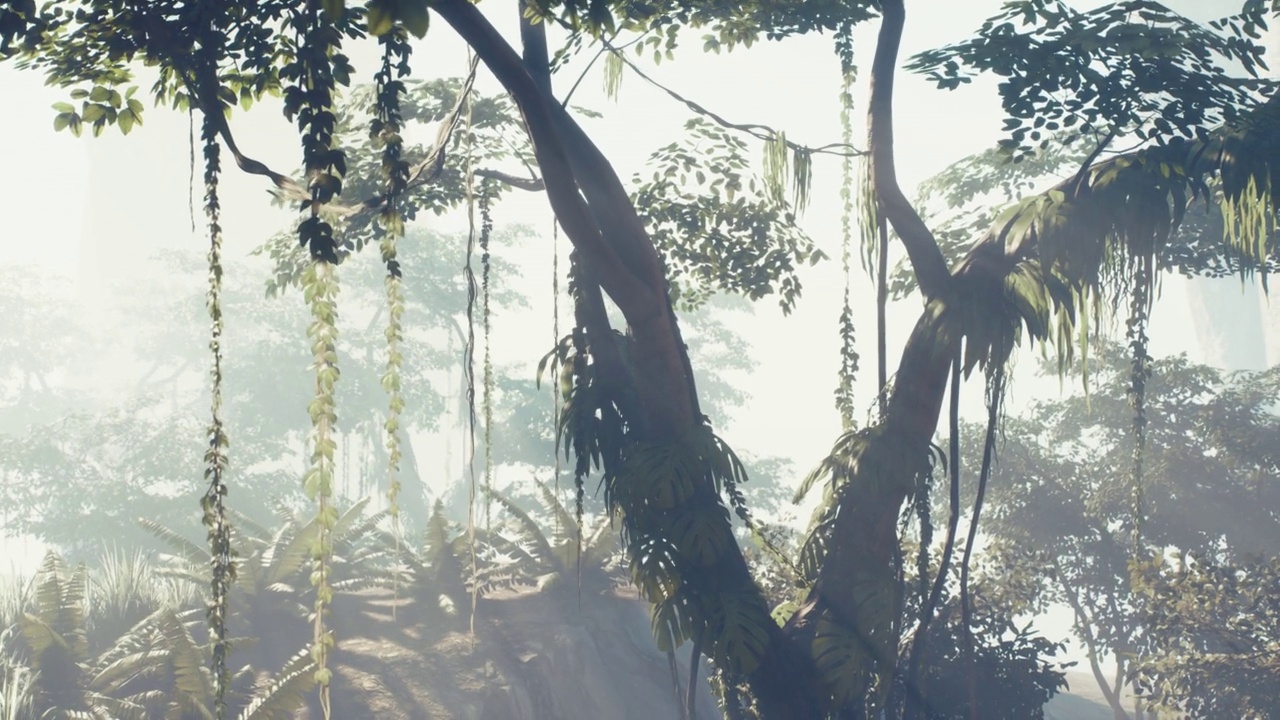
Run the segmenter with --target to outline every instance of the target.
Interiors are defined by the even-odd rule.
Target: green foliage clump
[[[1144,652],[1136,667],[1136,686],[1147,700],[1148,708],[1164,717],[1236,717],[1261,720],[1280,712],[1280,600],[1276,588],[1280,586],[1280,560],[1227,563],[1181,553],[1166,560],[1156,560],[1141,567],[1135,590],[1143,599]]]

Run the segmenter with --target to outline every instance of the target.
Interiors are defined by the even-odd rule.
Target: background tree
[[[1091,672],[1119,718],[1130,716],[1120,702],[1121,686],[1131,683],[1136,667],[1147,664],[1153,641],[1168,649],[1174,616],[1202,624],[1217,616],[1225,630],[1228,615],[1200,617],[1190,606],[1211,601],[1193,570],[1145,575],[1151,587],[1136,586],[1130,567],[1135,558],[1158,557],[1171,550],[1205,557],[1225,565],[1265,563],[1280,540],[1280,479],[1275,448],[1280,446],[1280,419],[1273,413],[1280,395],[1276,371],[1223,375],[1178,357],[1154,361],[1146,388],[1147,427],[1145,457],[1143,547],[1136,550],[1126,529],[1131,523],[1129,366],[1122,347],[1095,344],[1091,391],[1059,401],[1037,403],[1025,417],[1009,418],[999,464],[992,471],[986,528],[991,559],[1002,568],[998,576],[1034,588],[1028,608],[1042,610],[1057,602],[1071,607],[1075,637],[1085,646]],[[1166,624],[1155,637],[1146,616],[1153,612]],[[1114,675],[1105,673],[1101,662],[1114,659]],[[1178,601],[1188,603],[1185,614],[1176,609]],[[1166,673],[1178,663],[1163,663]],[[1163,610],[1148,608],[1153,599]]]

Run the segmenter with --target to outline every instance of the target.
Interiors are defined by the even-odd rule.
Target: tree
[[[983,71],[999,75],[1009,134],[1002,146],[1014,162],[1062,128],[1079,133],[1093,146],[1076,173],[1004,212],[953,268],[896,181],[892,123],[893,84],[905,15],[902,0],[633,4],[605,0],[520,3],[522,54],[504,39],[476,6],[465,0],[373,0],[363,9],[340,1],[121,5],[93,0],[79,13],[19,0],[0,5],[0,50],[71,90],[82,106],[60,105],[54,125],[72,130],[135,127],[143,107],[128,88],[135,63],[157,67],[156,98],[201,110],[209,227],[214,378],[205,513],[214,552],[214,624],[217,629],[229,571],[224,497],[225,431],[220,411],[220,233],[217,182],[224,145],[242,169],[267,177],[303,211],[297,238],[308,251],[301,283],[313,317],[312,465],[303,482],[317,505],[315,651],[322,698],[327,698],[327,606],[338,368],[336,264],[359,243],[344,239],[341,225],[375,227],[387,269],[391,466],[397,463],[399,296],[402,274],[395,247],[419,188],[441,179],[450,135],[475,105],[468,92],[443,121],[440,143],[415,165],[405,159],[400,101],[413,36],[424,36],[432,12],[462,37],[506,89],[523,116],[543,189],[574,250],[575,330],[560,359],[569,370],[562,436],[578,454],[577,481],[594,468],[602,473],[607,501],[621,513],[635,580],[653,604],[660,644],[692,639],[731,679],[745,679],[764,718],[813,717],[883,703],[897,661],[899,588],[897,518],[925,472],[946,389],[977,367],[987,373],[994,420],[1004,385],[1004,365],[1020,340],[1053,342],[1065,363],[1086,312],[1129,307],[1135,447],[1133,477],[1141,486],[1147,320],[1160,253],[1194,201],[1223,206],[1228,240],[1220,250],[1252,268],[1263,259],[1275,201],[1269,179],[1276,152],[1271,84],[1255,78],[1263,48],[1253,41],[1266,13],[1255,0],[1217,26],[1201,27],[1149,0],[1123,0],[1083,13],[1051,0],[1010,3],[969,41],[920,56],[910,65],[950,89]],[[853,70],[851,27],[879,15],[881,28],[871,64],[866,232],[883,283],[888,226],[905,249],[925,303],[875,424],[846,431],[812,482],[826,482],[826,498],[803,551],[810,593],[782,628],[775,623],[731,532],[729,506],[747,519],[737,486],[745,477],[735,455],[711,432],[698,400],[669,290],[670,255],[701,246],[685,237],[662,253],[634,200],[574,116],[553,93],[546,26],[566,27],[573,46],[628,31],[658,51],[673,50],[688,30],[710,31],[705,47],[727,48],[814,32],[833,32],[846,76]],[[335,94],[353,70],[342,44],[377,35],[384,51],[371,127],[384,176],[371,196],[343,197],[348,156],[336,145]],[[240,151],[227,118],[228,107],[278,88],[302,139],[306,180],[297,182]],[[814,149],[791,145],[778,133],[767,133],[774,180],[790,164],[803,189]],[[737,269],[738,289],[761,281],[729,256],[690,255],[701,263]],[[606,294],[623,314],[628,333],[617,337],[605,309]],[[1133,139],[1136,149],[1103,156],[1115,139]],[[763,281],[771,289],[790,274],[784,263]],[[969,626],[965,561],[961,583],[963,625]],[[470,199],[482,187],[472,167],[464,187]]]
[[[1025,418],[1009,419],[1000,463],[993,472],[986,527],[993,557],[1012,586],[1021,578],[1036,589],[1030,603],[1037,608],[1060,602],[1072,608],[1076,636],[1085,646],[1093,676],[1118,717],[1129,717],[1118,698],[1140,665],[1153,674],[1151,651],[1170,660],[1160,665],[1162,673],[1177,672],[1184,662],[1171,659],[1184,628],[1224,626],[1231,614],[1197,611],[1200,602],[1214,602],[1202,592],[1209,577],[1232,575],[1233,566],[1250,567],[1269,557],[1280,542],[1280,497],[1276,486],[1280,422],[1272,410],[1280,399],[1278,372],[1224,374],[1177,357],[1152,362],[1145,392],[1147,413],[1141,548],[1132,545],[1133,504],[1131,471],[1129,363],[1122,348],[1106,343],[1096,348],[1091,393],[1037,405]],[[1129,565],[1136,558],[1159,557],[1168,550],[1216,559],[1224,568],[1203,565],[1166,568],[1162,559],[1136,576]],[[1106,677],[1099,662],[1109,655],[1116,661],[1115,677]],[[1181,701],[1169,685],[1164,706],[1171,710]],[[1252,574],[1237,580],[1265,595]],[[1212,695],[1199,686],[1193,692],[1200,699]],[[1215,592],[1230,606],[1227,588]]]

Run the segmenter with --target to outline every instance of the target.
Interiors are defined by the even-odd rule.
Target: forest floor
[[[1114,720],[1115,715],[1090,672],[1078,668],[1066,671],[1069,690],[1054,697],[1045,707],[1045,720]],[[1132,708],[1133,701],[1132,693],[1126,690],[1121,697],[1126,708]]]
[[[498,591],[478,600],[474,636],[469,629],[469,607],[459,608],[453,619],[428,621],[416,615],[412,597],[395,600],[387,590],[363,591],[353,598],[360,608],[359,620],[337,628],[342,637],[334,657],[333,716],[407,720],[655,720],[679,717],[668,658],[653,645],[646,604],[628,588],[584,591],[580,601],[574,587],[540,591],[530,588]],[[1088,672],[1068,671],[1070,690],[1055,697],[1046,707],[1046,720],[1111,720],[1114,716]],[[711,720],[721,717],[705,681],[706,662],[700,664],[697,717]],[[688,652],[677,654],[677,670],[682,687],[688,680]],[[321,716],[314,706],[300,716],[312,720]]]
[[[653,645],[646,604],[624,589],[584,592],[580,603],[574,588],[549,591],[522,589],[496,592],[478,601],[474,635],[468,630],[470,607],[459,608],[451,628],[413,618],[411,603],[401,600],[394,620],[390,592],[362,592],[363,621],[335,629],[342,635],[334,658],[333,717],[366,717],[393,720],[654,720],[678,717],[668,657]],[[698,717],[709,720],[720,716],[705,682],[706,664],[699,667]],[[688,683],[688,650],[676,661],[681,684]],[[320,718],[315,706],[302,717]]]

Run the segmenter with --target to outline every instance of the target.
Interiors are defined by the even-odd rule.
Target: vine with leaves
[[[407,186],[410,168],[403,156],[402,119],[400,99],[405,90],[404,80],[410,75],[408,59],[412,51],[405,30],[394,27],[378,38],[383,47],[382,65],[375,76],[375,116],[370,127],[370,136],[382,149],[382,168],[386,182],[386,201],[378,217],[381,228],[380,253],[386,269],[385,286],[389,321],[385,330],[387,361],[382,383],[388,395],[388,411],[384,426],[388,456],[388,514],[392,524],[393,548],[393,614],[398,603],[402,530],[399,502],[401,484],[398,475],[402,458],[400,434],[400,415],[405,405],[402,393],[402,372],[403,358],[400,348],[403,337],[402,321],[405,305],[402,290],[402,270],[397,255],[397,244],[404,234],[404,219],[400,210],[400,199]]]
[[[838,321],[840,341],[840,358],[835,395],[836,408],[840,415],[843,431],[854,430],[854,385],[859,364],[851,299],[851,253],[854,209],[853,194],[853,156],[845,153],[841,159],[841,175],[840,198],[842,206],[841,225],[841,271],[844,285],[841,310]],[[851,146],[853,134],[852,115],[854,104],[852,90],[856,77],[856,67],[853,62],[852,25],[847,25],[837,34],[836,49],[841,65],[840,108],[841,140],[847,146]]]
[[[320,210],[340,195],[347,162],[343,151],[336,146],[334,100],[339,73],[346,74],[347,60],[339,51],[342,37],[339,26],[313,2],[294,12],[289,22],[295,37],[293,58],[280,69],[281,78],[290,83],[284,90],[284,112],[290,120],[296,119],[301,136],[309,197],[300,207],[307,216],[298,224],[299,242],[310,250],[311,261],[302,278],[304,299],[310,306],[312,321],[308,328],[316,393],[309,407],[312,424],[310,467],[302,481],[308,498],[316,504],[316,533],[310,549],[313,563],[311,579],[316,594],[313,615],[312,655],[322,714],[330,718],[330,684],[332,673],[327,662],[336,643],[325,621],[334,594],[330,581],[333,548],[331,535],[339,515],[331,502],[335,472],[336,434],[336,405],[334,391],[339,375],[337,360],[337,299],[339,288],[335,267],[339,263],[338,246],[333,227]],[[339,13],[337,19],[340,23],[347,13]]]
[[[205,479],[208,485],[201,504],[211,555],[211,595],[207,608],[212,650],[212,668],[215,692],[214,714],[217,720],[225,720],[227,713],[227,694],[231,676],[227,664],[229,648],[227,633],[230,589],[235,578],[230,523],[225,502],[228,489],[225,480],[228,443],[222,416],[222,337],[223,325],[221,295],[223,274],[221,212],[218,187],[221,164],[217,128],[212,113],[222,113],[220,103],[204,110],[201,133],[204,163],[205,211],[209,237],[207,311],[210,319],[211,389],[211,419],[207,430],[208,444],[205,455]],[[206,56],[211,55],[214,44],[206,38]],[[212,62],[211,58],[205,57],[203,61]]]
[[[1133,440],[1131,500],[1132,504],[1131,535],[1135,560],[1141,560],[1144,470],[1144,457],[1146,441],[1146,383],[1151,373],[1147,329],[1150,310],[1153,280],[1152,275],[1152,257],[1144,256],[1135,260],[1137,265],[1130,290],[1129,314],[1126,331],[1131,358],[1129,398],[1133,413],[1131,431]]]
[[[491,210],[492,192],[488,180],[481,182],[478,200],[481,222],[478,241],[481,254],[481,280],[480,284],[482,327],[484,346],[484,355],[482,363],[482,405],[485,454],[484,463],[485,526],[487,532],[491,530],[491,499],[493,491],[493,455],[492,451],[493,401],[495,382],[491,354],[491,325],[490,286],[491,264],[490,243],[493,226]]]

